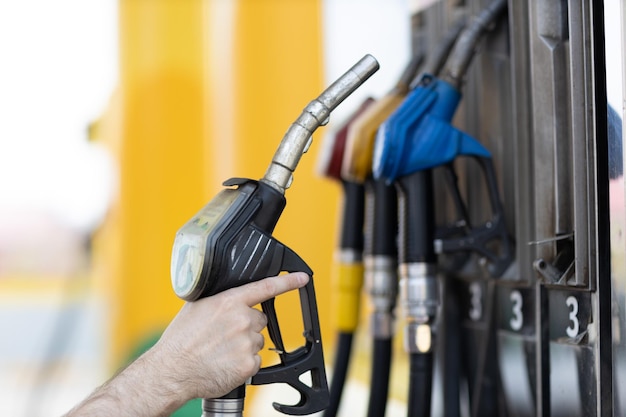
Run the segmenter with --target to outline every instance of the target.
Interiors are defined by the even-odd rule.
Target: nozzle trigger
[[[260,385],[274,383],[286,383],[300,393],[300,399],[296,404],[290,405],[273,403],[274,408],[283,413],[291,415],[306,415],[320,411],[327,407],[329,402],[329,392],[325,370],[321,338],[321,334],[313,281],[313,272],[303,260],[289,248],[283,245],[284,250],[281,271],[290,272],[302,271],[308,273],[311,278],[306,286],[299,289],[301,309],[304,327],[303,334],[305,340],[304,345],[291,352],[287,352],[284,345],[273,300],[269,300],[261,305],[268,318],[268,332],[281,361],[279,364],[260,369],[258,373],[252,378],[251,385]],[[311,385],[307,385],[300,378],[308,373],[311,378]]]

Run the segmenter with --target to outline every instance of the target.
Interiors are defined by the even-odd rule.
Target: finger
[[[265,339],[263,335],[259,333],[254,333],[251,337],[254,346],[255,352],[256,353],[257,353],[263,349],[265,345]]]
[[[256,332],[260,332],[264,328],[266,327],[268,322],[267,317],[264,313],[260,311],[253,308],[251,308],[252,312],[251,329],[252,330]]]
[[[229,290],[230,291],[236,292],[236,296],[240,297],[245,303],[251,307],[255,305],[289,291],[302,287],[307,283],[309,279],[308,275],[302,272],[299,272],[267,278]]]
[[[254,355],[255,367],[253,374],[254,376],[260,370],[261,366],[261,356],[258,354]]]

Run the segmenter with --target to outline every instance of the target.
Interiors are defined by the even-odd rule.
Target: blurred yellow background
[[[0,3],[0,93],[0,335],[0,414],[18,416],[58,415],[69,408],[155,339],[183,304],[171,290],[169,275],[170,252],[175,231],[221,189],[221,182],[233,176],[260,179],[287,128],[299,115],[303,107],[362,56],[370,52],[381,62],[381,70],[331,115],[331,123],[314,134],[314,144],[298,165],[293,186],[286,192],[287,206],[274,235],[301,255],[314,270],[326,361],[332,361],[334,334],[331,315],[330,278],[340,201],[339,186],[319,173],[316,167],[323,139],[368,96],[378,97],[391,88],[409,55],[409,10],[404,1],[264,0],[185,0],[32,1]],[[289,314],[279,318],[281,325],[297,324],[299,318]],[[289,344],[299,344],[302,335],[283,331]],[[299,309],[295,297],[281,303],[285,310]]]

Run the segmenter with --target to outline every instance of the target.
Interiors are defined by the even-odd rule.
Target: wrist
[[[132,372],[130,376],[134,381],[137,387],[143,387],[137,390],[137,395],[148,395],[147,402],[151,402],[151,407],[154,411],[162,410],[164,415],[168,416],[182,406],[193,397],[190,393],[185,381],[181,381],[174,369],[171,369],[171,358],[157,345],[146,352],[131,365],[127,370]]]
[[[108,415],[113,415],[121,417],[136,417],[140,416],[151,417],[169,416],[184,404],[188,400],[186,392],[172,375],[174,374],[164,366],[167,362],[158,349],[153,348],[140,357],[109,381],[97,389],[87,398],[68,413],[64,417],[86,417]]]

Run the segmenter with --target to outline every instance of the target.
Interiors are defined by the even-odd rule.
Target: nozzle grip
[[[263,303],[263,308],[268,317],[268,331],[278,353],[281,363],[261,369],[252,379],[252,385],[260,385],[274,383],[286,383],[300,393],[300,400],[295,405],[289,405],[273,403],[274,408],[283,413],[291,415],[306,415],[320,411],[327,407],[329,402],[329,393],[324,364],[320,326],[313,282],[313,272],[303,260],[290,248],[278,243],[284,250],[282,262],[279,271],[270,271],[270,275],[282,272],[296,272],[300,271],[308,273],[311,277],[307,285],[299,289],[300,302],[304,327],[303,335],[306,343],[292,352],[286,352],[283,344],[277,317],[273,304],[273,300]],[[311,382],[310,386],[301,381],[299,377],[310,372]]]
[[[504,210],[499,193],[492,159],[488,157],[473,156],[480,166],[484,176],[488,191],[492,214],[491,219],[481,226],[471,227],[468,219],[464,219],[465,230],[463,235],[459,237],[440,238],[435,240],[436,253],[448,253],[472,250],[484,256],[488,261],[488,271],[494,277],[500,277],[512,262],[514,255],[514,244],[506,228]],[[455,183],[451,183],[457,205],[461,203]],[[498,249],[494,250],[491,242],[498,241]],[[446,165],[447,169],[453,170],[452,165]],[[467,216],[466,207],[461,210]]]

